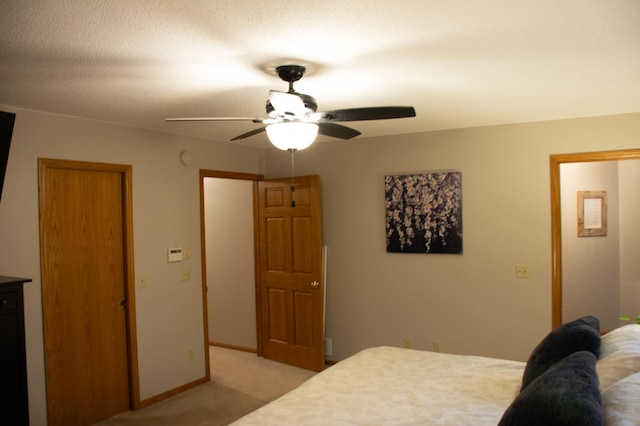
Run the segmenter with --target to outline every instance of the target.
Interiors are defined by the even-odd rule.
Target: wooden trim
[[[257,353],[257,352],[256,348],[251,348],[227,344],[223,343],[210,341],[209,344],[211,346],[234,350],[251,353]]]
[[[636,149],[622,150],[613,151],[591,152],[562,154],[550,155],[558,163],[569,163],[586,162],[609,161],[613,161],[631,159],[640,159],[640,148]]]
[[[626,160],[631,159],[640,159],[640,149],[564,154],[550,155],[551,212],[551,229],[552,251],[551,255],[552,269],[552,329],[562,324],[562,269],[561,212],[560,197],[561,193],[560,182],[560,164],[571,163]]]
[[[552,266],[552,329],[558,327],[562,322],[562,272],[561,211],[560,176],[560,165],[561,163],[557,157],[552,155],[550,158],[551,202],[551,218]]]
[[[206,281],[207,274],[206,261],[206,251],[205,214],[205,203],[204,180],[205,176],[201,169],[199,182],[200,188],[200,226],[201,248],[201,263],[202,285],[201,290],[202,294],[204,342],[205,376],[209,381],[211,376],[210,367],[210,358],[208,348],[209,331],[208,326],[208,289]]]
[[[262,319],[263,313],[262,309],[260,285],[262,278],[260,264],[260,227],[262,226],[259,213],[259,180],[263,180],[264,178],[253,181],[253,205],[254,227],[254,262],[255,290],[256,320],[256,334],[257,354],[262,357],[264,353],[262,334],[263,324]]]
[[[127,300],[127,308],[126,312],[129,367],[129,381],[130,405],[134,410],[138,408],[140,401],[139,366],[138,362],[135,291],[134,249],[133,242],[133,209],[132,205],[133,201],[132,184],[132,166],[126,166],[123,175],[124,180],[123,184],[125,217],[125,228],[124,232],[125,244],[125,281]]]
[[[264,179],[264,175],[225,171],[208,170],[204,169],[200,169],[200,177],[202,178],[207,177],[222,178],[242,180],[250,180],[255,181]]]
[[[139,409],[147,407],[166,399],[196,387],[211,380],[207,377],[204,377],[178,387],[154,396],[139,402]]]

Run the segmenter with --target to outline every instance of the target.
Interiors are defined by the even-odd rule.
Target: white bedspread
[[[518,393],[525,363],[483,357],[454,355],[389,347],[378,347],[364,350],[316,375],[296,389],[239,420],[233,425],[477,425],[496,425],[506,409]]]

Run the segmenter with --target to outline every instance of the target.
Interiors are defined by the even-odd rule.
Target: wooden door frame
[[[208,310],[206,256],[205,208],[205,178],[218,178],[253,181],[253,204],[254,228],[258,222],[257,189],[258,181],[263,180],[265,175],[223,171],[200,169],[200,216],[202,285],[204,333],[204,341],[207,377],[210,377],[210,366],[208,352],[209,341],[208,320]],[[258,233],[254,231],[254,253],[255,287],[256,321],[257,355],[263,356],[261,333],[261,318],[260,291],[258,283],[260,282],[259,253],[259,246]]]
[[[124,288],[127,308],[125,312],[129,401],[130,410],[141,409],[137,344],[137,337],[135,303],[135,281],[133,247],[133,219],[132,196],[132,166],[115,164],[66,160],[38,158],[39,182],[39,202],[42,206],[45,184],[45,169],[50,168],[97,171],[120,173],[122,178],[123,212],[123,246]],[[44,215],[40,215],[40,230],[43,226]],[[40,244],[42,251],[44,245]]]
[[[552,268],[552,329],[562,324],[562,270],[561,205],[560,168],[561,164],[570,163],[610,161],[636,159],[640,159],[640,149],[579,153],[550,155],[551,212]]]

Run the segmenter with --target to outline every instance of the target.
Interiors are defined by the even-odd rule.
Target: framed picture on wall
[[[607,236],[607,191],[577,191],[577,201],[578,205],[577,212],[577,227],[578,237]]]
[[[462,192],[460,172],[434,172],[408,175],[387,175],[384,180],[386,216],[386,251],[392,253],[437,253],[462,254]]]

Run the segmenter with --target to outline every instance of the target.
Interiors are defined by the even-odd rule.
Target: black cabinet
[[[8,425],[29,425],[28,412],[26,360],[24,325],[23,294],[23,284],[32,280],[30,279],[0,276],[0,423]]]

